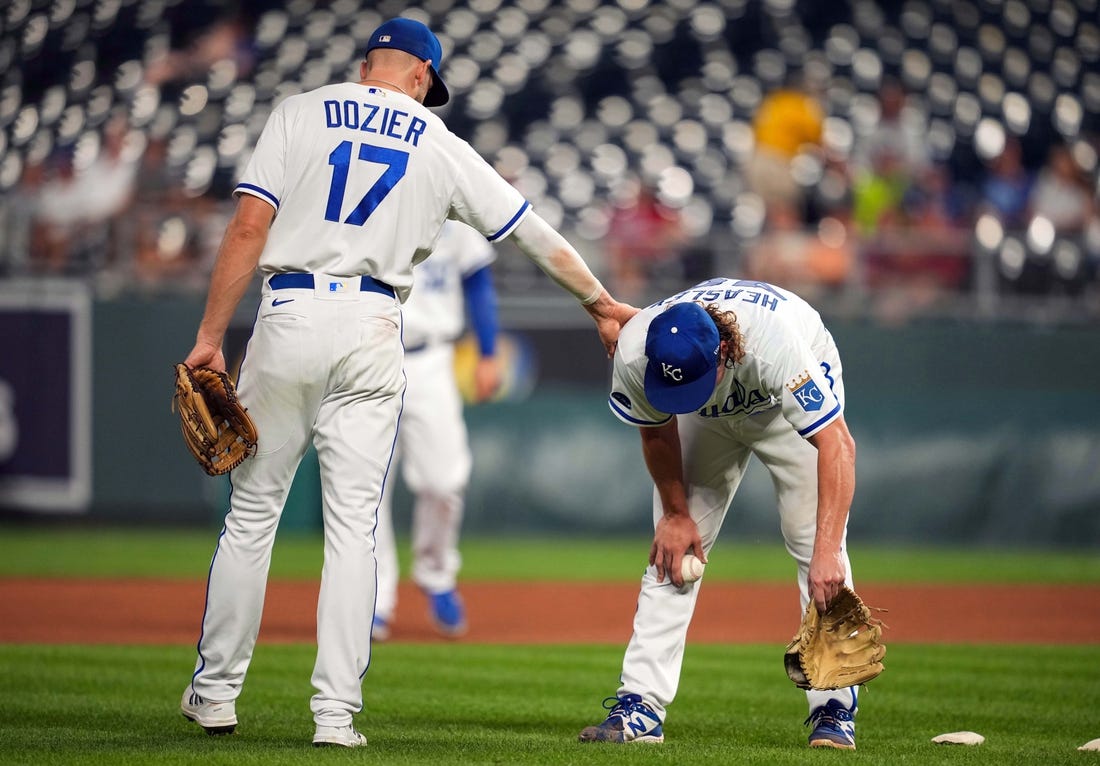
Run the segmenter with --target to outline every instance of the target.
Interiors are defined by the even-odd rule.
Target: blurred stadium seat
[[[744,168],[753,151],[752,117],[765,96],[796,70],[822,84],[823,154],[809,154],[796,165],[796,178],[812,198],[806,228],[812,233],[845,202],[842,169],[862,137],[875,130],[880,118],[876,95],[885,78],[897,78],[909,92],[906,117],[924,126],[931,158],[945,165],[966,195],[979,194],[975,179],[1011,136],[1021,142],[1029,169],[1038,171],[1051,145],[1062,141],[1090,187],[1094,212],[1091,226],[1067,233],[1035,221],[1023,231],[1007,230],[991,212],[976,213],[962,222],[974,268],[957,287],[963,311],[990,311],[991,301],[1013,310],[1012,296],[1072,298],[1068,313],[1099,312],[1095,297],[1100,238],[1095,210],[1100,181],[1100,30],[1097,0],[923,0],[900,2],[785,0],[513,0],[426,0],[414,9],[394,0],[268,3],[192,0],[11,0],[0,13],[0,186],[11,216],[28,166],[39,165],[59,150],[75,150],[79,163],[93,162],[111,114],[125,112],[133,132],[149,142],[167,140],[167,176],[191,197],[222,203],[274,105],[283,97],[354,75],[368,34],[383,18],[404,13],[428,23],[441,38],[452,102],[438,110],[443,118],[521,188],[544,217],[572,234],[598,271],[604,263],[599,243],[608,230],[610,200],[633,178],[656,188],[662,202],[680,211],[685,229],[705,258],[654,278],[654,294],[715,273],[739,272],[743,257],[768,227],[766,211],[745,184]],[[499,262],[504,291],[540,283],[525,259],[507,257]],[[8,236],[0,268],[18,269],[18,237]],[[864,290],[857,270],[848,286]]]

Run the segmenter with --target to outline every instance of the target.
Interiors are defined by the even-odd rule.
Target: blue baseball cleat
[[[824,705],[817,707],[803,724],[815,726],[808,740],[810,747],[825,747],[855,750],[855,735],[854,710],[847,709],[839,700],[831,699]]]
[[[464,605],[460,596],[455,589],[440,593],[428,594],[430,605],[430,616],[438,632],[446,637],[453,638],[464,635],[467,631]]]
[[[599,725],[587,727],[580,732],[579,742],[603,742],[624,743],[635,742],[662,743],[664,739],[661,718],[636,694],[626,694],[620,697],[608,697],[603,702],[603,706],[610,711],[604,721]]]

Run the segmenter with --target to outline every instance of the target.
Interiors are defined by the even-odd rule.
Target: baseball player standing
[[[430,257],[413,268],[417,288],[402,308],[406,390],[394,461],[401,460],[403,478],[414,496],[411,530],[412,542],[412,579],[428,597],[430,616],[440,634],[456,638],[467,630],[464,606],[455,586],[461,561],[458,543],[472,461],[463,414],[463,404],[454,371],[455,342],[464,331],[467,308],[480,353],[474,374],[475,395],[480,402],[494,394],[500,384],[500,367],[496,352],[498,323],[491,267],[496,252],[483,236],[464,224],[448,220]],[[377,642],[389,638],[397,603],[399,569],[392,517],[392,496],[394,484],[391,478],[384,489],[376,533],[376,555],[378,559],[378,592],[372,635]]]
[[[618,693],[604,701],[610,712],[602,723],[581,730],[580,741],[662,742],[666,709],[676,695],[688,628],[702,581],[683,583],[681,557],[691,550],[705,562],[752,455],[769,470],[777,493],[779,518],[786,547],[797,563],[802,609],[812,599],[822,613],[843,584],[852,585],[846,542],[846,525],[855,482],[855,445],[843,417],[844,395],[841,362],[836,345],[817,312],[797,295],[766,283],[717,277],[641,310],[623,329],[614,361],[609,407],[625,423],[639,427],[645,462],[655,484],[653,509],[655,533],[647,569],[642,578],[633,635],[626,649]],[[856,687],[830,691],[807,691],[811,746],[855,749]]]
[[[213,270],[205,311],[186,365],[226,369],[222,346],[229,321],[258,268],[263,280],[260,303],[239,375],[239,395],[259,430],[258,452],[231,474],[231,503],[210,567],[195,670],[183,694],[180,710],[210,733],[229,733],[237,726],[236,705],[258,634],[274,537],[296,468],[311,441],[317,452],[322,482],[324,557],[317,611],[317,652],[313,675],[314,744],[356,747],[367,741],[352,725],[362,706],[361,681],[370,663],[370,634],[376,595],[375,525],[377,509],[391,460],[404,391],[400,306],[413,288],[412,266],[431,253],[445,218],[460,218],[493,242],[510,235],[522,251],[581,302],[593,318],[609,355],[632,308],[616,302],[603,288],[574,249],[531,208],[518,192],[425,106],[445,104],[450,94],[439,75],[441,44],[424,24],[399,17],[382,24],[370,37],[358,82],[335,84],[287,98],[273,110],[235,192],[239,205],[228,226]]]

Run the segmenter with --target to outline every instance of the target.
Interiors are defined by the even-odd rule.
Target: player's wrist
[[[595,285],[591,292],[585,297],[580,299],[583,306],[590,307],[597,303],[600,299],[602,297],[607,294],[602,284],[596,279]]]

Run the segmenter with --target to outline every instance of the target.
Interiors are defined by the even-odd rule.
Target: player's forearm
[[[266,241],[266,231],[245,223],[234,217],[227,228],[213,270],[204,315],[197,334],[197,340],[219,348],[237,306],[250,284]]]
[[[668,516],[688,516],[687,494],[683,476],[683,466],[678,428],[674,417],[669,423],[663,426],[640,428],[643,455],[649,472],[660,497],[664,514]]]
[[[839,552],[842,544],[850,507],[854,494],[854,471],[849,471],[846,466],[835,462],[822,461],[819,457],[817,532],[815,540],[815,550],[830,552]]]
[[[811,440],[818,451],[817,465],[818,469],[818,496],[817,529],[815,540],[815,552],[838,553],[841,547],[855,488],[855,444],[844,422],[840,419]]]
[[[576,250],[556,231],[538,215],[531,211],[523,220],[511,236],[523,253],[539,266],[548,276],[587,306],[596,302],[606,295],[606,291]]]

